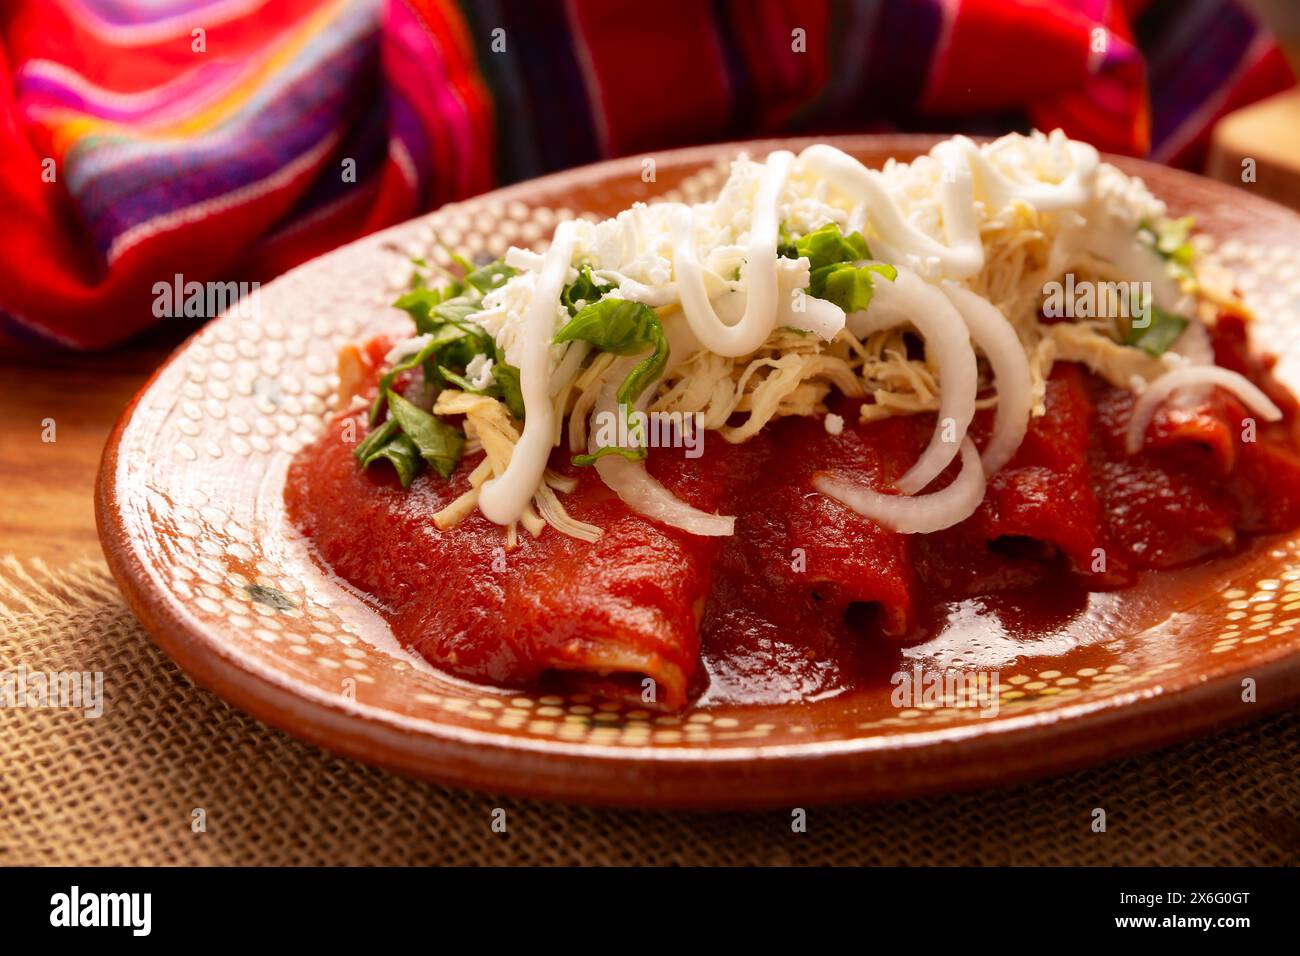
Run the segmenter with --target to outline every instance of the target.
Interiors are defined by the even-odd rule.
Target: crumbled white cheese
[[[588,264],[597,280],[615,286],[619,296],[658,308],[678,302],[674,280],[671,221],[680,204],[638,203],[611,218],[598,222],[575,220],[574,264]],[[715,201],[695,205],[695,240],[707,293],[714,300],[744,287],[741,277],[756,193],[765,166],[742,155],[731,164],[729,176]],[[1090,232],[1119,227],[1127,234],[1141,221],[1162,218],[1167,211],[1140,181],[1103,162],[1098,168],[1090,208],[1061,214],[1062,225]],[[779,220],[797,237],[832,222],[845,231],[862,230],[873,243],[873,230],[860,205],[849,203],[820,177],[796,164],[781,193]],[[1014,185],[1062,182],[1074,168],[1068,140],[1059,130],[1049,134],[1009,135],[981,147],[979,152],[998,173]],[[904,220],[941,243],[946,241],[940,187],[948,171],[932,153],[906,163],[889,160],[878,174]],[[521,272],[485,296],[483,312],[474,316],[496,339],[513,365],[517,360],[513,348],[519,333],[518,318],[528,309],[542,256],[512,247],[505,260]],[[1005,209],[990,209],[977,200],[976,217],[982,227],[1017,223],[1018,202]],[[556,308],[557,327],[568,319],[567,309]],[[1092,244],[1067,235],[1063,238],[1084,246]]]
[[[589,265],[596,280],[615,286],[619,297],[658,307],[678,302],[673,272],[671,219],[680,204],[664,202],[651,205],[637,203],[613,217],[599,222],[576,220],[574,262]],[[707,292],[712,299],[743,288],[741,278],[755,195],[765,166],[743,156],[733,162],[729,178],[715,201],[696,205],[695,236]],[[484,297],[484,310],[472,317],[489,331],[506,352],[507,360],[513,364],[511,347],[518,336],[518,321],[530,302],[542,257],[525,249],[510,248],[504,260],[521,273]],[[846,229],[852,210],[828,202],[826,184],[811,178],[791,177],[782,194],[779,219],[797,236],[833,222]],[[557,323],[567,320],[566,310],[557,311]],[[578,278],[575,268],[570,281]]]
[[[979,403],[978,347],[997,378],[999,413],[990,447],[1014,449],[1042,398],[1047,373],[1056,359],[1082,360],[1116,378],[1158,379],[1170,361],[1209,361],[1187,332],[1161,361],[1122,346],[1106,328],[1073,323],[1039,327],[1044,278],[1081,272],[1087,280],[1146,282],[1155,305],[1181,315],[1191,281],[1138,235],[1138,223],[1166,221],[1166,209],[1141,182],[1100,161],[1096,150],[1059,132],[1012,135],[982,146],[960,136],[907,163],[889,161],[877,172],[827,144],[810,146],[798,156],[776,150],[763,165],[740,156],[715,200],[685,208],[679,203],[637,204],[605,221],[565,219],[547,255],[512,247],[504,259],[518,273],[483,296],[481,311],[470,317],[495,339],[502,360],[519,368],[527,409],[524,433],[506,471],[484,487],[480,508],[499,524],[520,519],[559,433],[549,413],[565,418],[567,394],[592,346],[586,341],[546,347],[547,338],[571,319],[561,293],[586,268],[611,296],[658,308],[681,304],[681,322],[664,310],[663,334],[672,340],[672,361],[706,370],[679,375],[673,394],[706,401],[709,381],[685,380],[703,374],[744,392],[755,364],[770,370],[749,393],[754,432],[775,414],[815,414],[825,389],[861,375],[843,387],[845,394],[873,393],[883,415],[938,406],[941,419],[962,421],[956,440],[936,434],[916,465],[898,482],[904,496],[856,497],[850,507],[890,527],[920,531],[915,514],[937,529],[962,518],[978,505],[983,467],[964,430]],[[772,245],[831,224],[867,239],[871,257],[898,267],[878,283],[870,313],[859,307],[848,317],[829,282],[825,299],[805,295],[813,276],[808,258],[769,258]],[[629,506],[696,534],[729,534],[731,519],[697,512],[648,478],[644,468],[611,459],[596,469]],[[926,364],[886,351],[878,362],[859,341],[860,361],[818,351],[845,328],[860,339],[909,324],[926,340]],[[590,369],[573,406],[605,415],[614,401],[609,375],[627,375],[631,356]],[[941,492],[908,500],[960,453],[964,476]],[[484,389],[495,381],[493,360],[479,354],[465,368],[471,387]],[[842,435],[845,418],[829,412],[821,420],[828,435]],[[571,426],[568,440],[575,451],[596,441]],[[426,335],[392,350],[390,361],[413,353]],[[880,374],[890,362],[902,367],[904,382]],[[797,412],[780,403],[799,389],[802,393]]]
[[[1110,164],[1102,163],[1098,169],[1093,203],[1086,217],[1094,221],[1100,216],[1135,230],[1142,221],[1153,223],[1166,217],[1167,213],[1166,204],[1154,196],[1140,178],[1129,176]]]
[[[433,338],[429,333],[411,337],[395,344],[385,356],[385,364],[390,365],[396,364],[419,353]]]
[[[528,309],[539,273],[531,271],[522,271],[503,284],[483,295],[483,310],[470,317],[490,333],[503,351],[507,364],[518,366],[521,361],[523,319]],[[566,308],[557,300],[554,309],[555,330],[560,328],[570,317]],[[561,350],[555,346],[551,349],[552,369],[558,362]],[[566,282],[576,281],[577,271],[571,269]]]
[[[476,390],[483,390],[496,383],[493,369],[494,360],[482,352],[472,357],[466,366],[465,376]]]

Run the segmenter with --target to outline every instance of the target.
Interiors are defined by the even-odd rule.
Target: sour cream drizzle
[[[555,436],[554,412],[549,391],[550,352],[561,294],[567,281],[575,244],[574,224],[567,220],[559,224],[541,270],[522,325],[522,357],[519,364],[521,389],[524,401],[526,424],[504,473],[487,481],[480,490],[479,509],[490,520],[503,526],[520,518],[541,483]]]
[[[673,218],[673,264],[679,298],[688,322],[696,337],[705,348],[724,357],[738,357],[754,352],[769,338],[775,326],[777,311],[777,248],[779,229],[779,201],[795,155],[787,151],[776,151],[769,155],[757,191],[752,212],[743,273],[746,293],[744,313],[735,325],[727,325],[718,317],[709,300],[695,246],[693,209],[687,205],[678,209]]]
[[[674,270],[679,298],[692,332],[704,347],[728,357],[745,355],[758,349],[772,334],[778,312],[777,244],[779,231],[780,197],[795,156],[787,151],[775,151],[767,159],[752,210],[744,273],[745,311],[738,322],[729,326],[717,316],[710,302],[695,247],[693,209],[683,205],[674,215]],[[506,472],[484,484],[478,502],[483,514],[497,524],[507,524],[520,518],[542,479],[555,438],[554,412],[550,399],[549,350],[555,329],[555,315],[570,267],[575,241],[571,222],[558,227],[523,321],[524,353],[519,370],[527,420]],[[602,468],[612,472],[634,470],[612,461]],[[519,264],[536,262],[516,257]]]
[[[892,262],[914,258],[920,265],[932,263],[940,277],[963,279],[977,274],[984,267],[984,254],[976,218],[976,200],[982,200],[989,209],[998,210],[1018,199],[1043,212],[1083,207],[1092,196],[1099,158],[1095,148],[1072,141],[1066,143],[1075,167],[1061,183],[1014,183],[995,169],[974,142],[963,136],[936,145],[931,155],[941,164],[940,201],[947,245],[909,224],[889,191],[884,177],[834,147],[822,143],[808,147],[799,156],[799,164],[863,204],[867,218],[880,240],[874,253]]]
[[[929,530],[973,511],[982,496],[984,471],[993,472],[1011,456],[1024,433],[1030,397],[1028,367],[1010,326],[990,304],[964,289],[937,287],[930,282],[969,278],[982,270],[986,261],[979,231],[978,204],[995,212],[1020,201],[1042,212],[1084,208],[1093,198],[1099,161],[1098,151],[1084,143],[1063,141],[1073,167],[1058,183],[1018,182],[1007,178],[972,140],[958,136],[935,147],[930,156],[942,166],[938,195],[946,243],[921,231],[903,214],[884,176],[830,145],[811,145],[797,157],[787,151],[773,151],[765,162],[752,207],[740,287],[718,299],[724,315],[735,316],[743,296],[743,313],[732,322],[721,318],[710,299],[695,242],[696,210],[679,205],[670,216],[673,287],[637,300],[653,307],[679,302],[691,334],[700,346],[727,358],[754,353],[770,337],[785,309],[777,254],[781,197],[793,168],[819,178],[860,205],[855,217],[864,217],[877,255],[900,266],[896,282],[880,281],[870,310],[847,317],[848,327],[860,336],[910,320],[936,356],[942,388],[938,426],[927,449],[897,484],[904,496],[915,495],[960,455],[963,465],[959,479],[945,491],[913,500],[823,481],[818,487],[862,513],[906,533]],[[563,286],[568,279],[576,240],[572,222],[560,223],[546,256],[511,249],[509,264],[541,271],[522,322],[523,356],[519,367],[527,421],[505,472],[482,486],[478,506],[490,520],[503,525],[519,520],[541,481],[557,434],[550,383],[551,348]],[[730,534],[732,518],[698,512],[675,499],[636,463],[608,457],[597,470],[632,506],[699,534]],[[992,440],[981,467],[966,433],[975,410],[976,368],[972,337],[988,353],[998,378],[999,410]],[[838,315],[819,315],[812,325],[827,338],[842,326],[842,311],[832,306]],[[1184,384],[1171,379],[1150,390],[1138,404],[1154,407],[1156,396]],[[610,412],[613,384],[596,405]],[[631,358],[612,367],[625,372]]]

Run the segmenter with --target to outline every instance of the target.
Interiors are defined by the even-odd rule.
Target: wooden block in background
[[[1293,89],[1230,113],[1215,126],[1206,173],[1211,177],[1249,189],[1256,194],[1300,210],[1300,89]],[[1254,182],[1242,182],[1243,162],[1246,158],[1255,160]]]

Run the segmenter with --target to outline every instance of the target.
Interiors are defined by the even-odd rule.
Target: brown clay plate
[[[923,666],[997,670],[1000,682],[996,717],[943,698],[901,708],[891,703],[891,684],[798,702],[704,705],[672,718],[576,696],[504,692],[451,680],[399,650],[381,617],[317,567],[284,518],[282,487],[290,456],[317,432],[332,404],[334,357],[340,343],[403,316],[386,307],[409,278],[411,256],[501,254],[509,244],[541,246],[558,219],[576,215],[609,216],[636,200],[706,198],[724,179],[723,164],[743,148],[759,158],[774,147],[800,149],[804,141],[708,146],[654,155],[653,182],[639,156],[526,182],[455,205],[336,250],[267,285],[246,306],[210,322],[161,368],[125,412],[107,444],[97,487],[98,522],[108,562],[133,609],[159,644],[200,683],[267,722],[335,751],[412,774],[501,793],[620,805],[738,807],[886,798],[1003,782],[1099,762],[1256,717],[1300,698],[1300,537],[1258,540],[1241,554],[1186,571],[1148,576],[1136,589],[1116,595],[1064,595],[1029,625],[1015,608],[956,607],[933,639],[908,652],[884,648],[888,672]],[[1282,357],[1278,374],[1295,390],[1300,383],[1300,217],[1240,189],[1132,160],[1111,160],[1144,178],[1177,214],[1193,214],[1261,316],[1256,341]],[[830,141],[871,164],[911,158],[934,143],[924,136],[834,138]]]

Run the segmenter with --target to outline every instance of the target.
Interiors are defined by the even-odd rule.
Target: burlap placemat
[[[0,709],[0,864],[825,864],[1279,864],[1300,862],[1300,713],[1294,712],[1155,755],[1027,785],[888,805],[810,809],[806,833],[792,833],[789,812],[713,814],[607,811],[501,798],[417,782],[333,756],[258,723],[193,684],[144,634],[122,601],[102,562],[87,560],[58,570],[0,560],[0,669],[104,671],[104,715],[94,720],[65,709]],[[1092,808],[1107,809],[1107,832],[1091,832]],[[507,832],[492,832],[492,812],[506,809]],[[206,830],[194,832],[195,810],[201,810]]]

